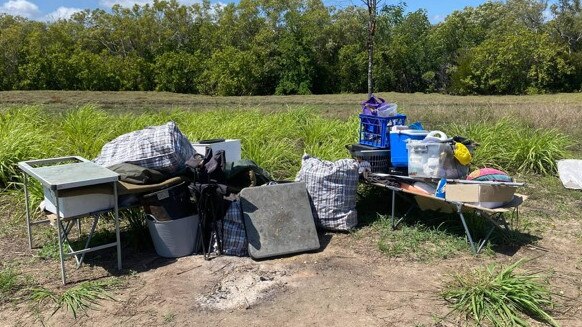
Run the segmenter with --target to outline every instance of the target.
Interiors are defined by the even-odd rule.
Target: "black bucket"
[[[186,181],[179,184],[153,193],[151,193],[143,196],[142,201],[145,212],[154,216],[158,221],[166,221],[194,215],[196,212],[196,207],[190,198],[190,194]]]

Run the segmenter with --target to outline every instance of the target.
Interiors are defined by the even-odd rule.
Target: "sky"
[[[124,6],[131,6],[136,3],[141,4],[152,2],[151,0],[0,0],[0,12],[15,15],[19,15],[31,19],[46,21],[52,21],[70,17],[74,12],[86,9],[93,9],[97,8],[108,9],[117,4]],[[468,6],[477,6],[485,2],[485,0],[428,0],[423,1],[419,0],[405,0],[408,10],[413,11],[423,8],[427,10],[429,19],[433,23],[437,23],[444,20],[446,16],[455,10],[458,10]],[[363,6],[362,0],[323,0],[328,5],[333,5],[340,8],[352,5]],[[395,4],[400,1],[386,0],[378,1],[379,5],[388,4]],[[233,0],[211,0],[215,3],[223,3],[238,2]],[[200,0],[178,0],[184,4],[192,4]]]

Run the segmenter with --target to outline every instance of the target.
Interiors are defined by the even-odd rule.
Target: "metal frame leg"
[[[63,285],[66,285],[66,275],[64,262],[63,241],[62,237],[63,235],[63,230],[61,222],[60,214],[59,201],[58,190],[54,190],[56,206],[56,216],[57,226],[58,240],[59,252],[61,272]]]
[[[470,244],[473,254],[479,254],[489,239],[494,230],[496,226],[500,227],[493,219],[489,219],[493,222],[493,225],[488,231],[485,237],[477,243],[475,243],[472,236],[470,232],[464,216],[462,212],[462,204],[457,202],[457,213],[461,219],[465,232]]]
[[[471,248],[474,254],[476,254],[478,253],[476,248],[469,230],[464,217],[460,209],[462,206],[463,205],[458,205],[458,213],[461,219],[463,226],[465,230],[466,236],[468,237]]]
[[[90,242],[95,231],[99,219],[99,215],[94,215],[93,218],[94,218],[88,238],[85,244],[85,245],[84,249],[88,249],[89,247]],[[77,268],[79,268],[83,262],[86,252],[83,252],[79,260],[78,255],[75,255],[75,259],[77,260]],[[72,248],[70,252],[73,252]]]
[[[476,253],[480,253],[484,245],[486,244],[495,228],[495,226],[492,226],[489,230],[485,237],[480,243]]]
[[[391,221],[393,231],[395,229],[397,225],[395,221],[395,190],[392,190],[392,200],[391,217]]]
[[[116,181],[114,182],[113,183],[114,195],[114,199],[115,221],[116,234],[117,252],[117,256],[118,270],[122,269],[121,245],[120,240],[119,219],[118,206],[118,198],[117,181]]]
[[[32,240],[31,228],[30,219],[30,207],[29,198],[28,185],[28,181],[27,174],[23,172],[24,178],[24,191],[25,195],[26,215],[27,231],[28,235],[29,249],[32,249],[33,245]]]
[[[391,219],[392,229],[395,230],[400,223],[406,219],[406,218],[414,209],[416,205],[406,197],[402,195],[395,190],[392,190],[392,204]],[[397,220],[396,221],[395,214],[395,202],[396,195],[400,196],[400,198],[405,200],[406,202],[410,203],[410,206],[404,215],[402,216]]]

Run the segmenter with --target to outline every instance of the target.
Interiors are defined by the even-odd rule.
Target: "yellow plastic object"
[[[460,143],[456,143],[455,146],[454,155],[457,160],[463,165],[467,165],[471,163],[472,159],[472,156],[468,149],[464,144]]]

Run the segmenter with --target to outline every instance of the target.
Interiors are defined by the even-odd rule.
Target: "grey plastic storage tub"
[[[198,250],[199,244],[199,215],[188,216],[183,218],[164,221],[157,220],[151,215],[147,215],[148,226],[154,245],[156,251],[159,256],[170,258],[180,257],[189,255]]]
[[[187,183],[183,182],[181,183],[143,196],[142,201],[146,213],[154,216],[159,221],[165,221],[182,218],[188,216],[194,215],[196,211],[195,205],[190,201],[190,193]]]

